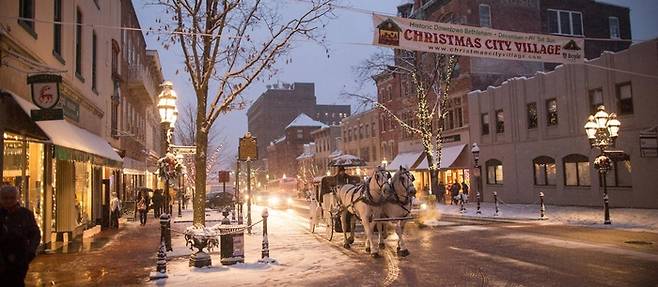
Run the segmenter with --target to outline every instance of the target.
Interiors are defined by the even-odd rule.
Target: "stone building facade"
[[[547,203],[565,205],[602,206],[601,181],[592,163],[598,152],[591,150],[584,129],[584,124],[598,105],[604,105],[607,111],[617,113],[621,128],[615,149],[623,151],[624,155],[614,165],[607,178],[611,207],[658,208],[658,202],[655,196],[655,176],[658,166],[657,150],[642,152],[640,144],[640,133],[655,134],[658,124],[655,112],[658,108],[658,100],[655,96],[658,85],[655,79],[658,73],[658,40],[652,40],[631,46],[628,50],[615,53],[608,52],[584,65],[561,65],[551,72],[539,73],[532,77],[512,79],[496,87],[490,87],[484,91],[474,91],[469,94],[471,138],[481,146],[480,159],[484,200],[492,200],[492,192],[496,191],[501,199],[510,203],[532,203],[537,201],[539,192],[544,192]]]
[[[311,119],[307,114],[301,113],[285,127],[283,137],[272,141],[267,148],[267,168],[270,179],[276,179],[281,178],[285,175],[289,177],[298,173],[298,163],[296,159],[304,152],[304,144],[309,144],[312,140],[311,132],[326,126],[325,124]]]
[[[376,109],[372,109],[351,116],[343,119],[341,123],[342,141],[342,147],[341,149],[343,153],[357,156],[367,162],[366,172],[372,168],[381,165],[382,159],[380,155],[380,140],[379,123],[378,118],[379,114]]]

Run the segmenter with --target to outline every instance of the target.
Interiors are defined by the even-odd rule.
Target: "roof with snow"
[[[286,128],[287,129],[291,127],[318,127],[322,128],[327,126],[327,125],[321,122],[314,120],[304,113],[300,113]]]

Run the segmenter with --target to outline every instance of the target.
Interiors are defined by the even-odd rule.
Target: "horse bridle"
[[[393,193],[396,199],[396,202],[402,207],[406,210],[408,211],[406,207],[403,205],[405,205],[409,204],[412,197],[410,194],[410,189],[412,186],[415,179],[413,175],[409,172],[411,171],[405,169],[401,175],[400,174],[399,178],[406,177],[408,181],[407,185],[402,179],[400,182],[406,192],[404,201],[400,200],[400,198],[395,190],[395,188],[393,185]]]

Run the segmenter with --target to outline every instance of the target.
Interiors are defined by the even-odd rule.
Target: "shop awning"
[[[35,122],[49,138],[53,144],[67,148],[95,155],[107,159],[118,162],[122,162],[122,158],[118,155],[106,140],[86,130],[80,128],[64,120],[55,120],[51,121],[41,121]],[[30,115],[30,111],[39,107],[13,94],[15,100],[21,107],[27,115]]]
[[[439,168],[442,169],[452,168],[454,163],[462,152],[466,144],[454,145],[456,146],[444,147],[442,148],[441,159]],[[415,169],[416,170],[428,170],[428,164],[426,158],[423,153],[421,161]]]
[[[414,165],[424,153],[421,151],[417,152],[410,152],[400,153],[396,156],[392,162],[387,165],[387,170],[396,170],[401,166],[411,169],[413,169]]]

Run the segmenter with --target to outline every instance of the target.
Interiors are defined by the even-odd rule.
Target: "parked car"
[[[232,193],[226,192],[212,192],[206,194],[206,207],[216,209],[222,209],[226,207],[231,207],[234,203],[234,197]]]

